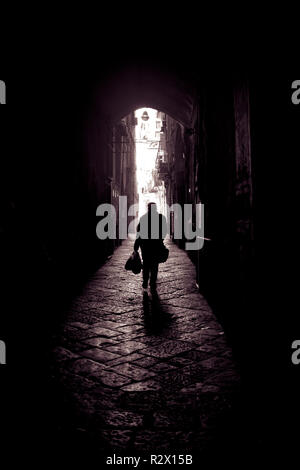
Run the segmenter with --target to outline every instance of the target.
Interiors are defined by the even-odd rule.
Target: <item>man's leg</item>
[[[155,263],[151,265],[151,272],[150,285],[151,289],[156,289],[156,284],[158,272],[158,263]]]

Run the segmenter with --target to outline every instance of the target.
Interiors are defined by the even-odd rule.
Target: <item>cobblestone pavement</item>
[[[91,440],[104,452],[122,452],[128,455],[154,451],[168,453],[173,449],[184,452],[205,449],[220,433],[222,441],[231,417],[231,411],[240,387],[239,375],[224,333],[206,301],[196,288],[194,267],[187,254],[169,241],[170,255],[168,261],[160,266],[158,280],[158,297],[143,296],[141,285],[141,276],[125,271],[124,264],[132,250],[132,241],[127,240],[116,250],[114,254],[87,283],[81,293],[74,301],[59,331],[53,336],[52,369],[52,382],[58,385],[64,399],[63,412],[65,416],[60,425],[61,429],[67,428],[75,434]]]

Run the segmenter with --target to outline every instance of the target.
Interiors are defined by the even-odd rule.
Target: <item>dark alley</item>
[[[233,64],[218,62],[216,74],[201,51],[167,43],[149,55],[136,49],[129,53],[125,36],[113,53],[103,46],[89,61],[86,49],[73,57],[58,52],[33,79],[30,74],[11,82],[5,77],[5,104],[0,110],[4,150],[0,173],[1,301],[1,393],[1,422],[8,440],[18,443],[21,455],[43,453],[43,461],[66,462],[66,469],[75,467],[82,458],[84,469],[95,457],[101,470],[112,456],[143,458],[145,468],[150,454],[193,456],[193,467],[203,470],[213,468],[213,464],[236,464],[243,470],[247,461],[263,464],[280,451],[295,446],[299,438],[290,425],[299,410],[298,350],[299,340],[297,298],[298,282],[287,262],[297,258],[297,206],[293,192],[299,187],[295,162],[299,157],[299,114],[297,82],[249,70],[247,59],[243,67],[237,66],[235,54]],[[143,240],[140,228],[153,209],[158,225],[168,221],[168,234]],[[30,110],[21,99],[24,89],[30,90]]]

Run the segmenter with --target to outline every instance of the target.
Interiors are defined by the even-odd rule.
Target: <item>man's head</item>
[[[156,203],[152,202],[151,202],[149,203],[148,204],[148,212],[157,212],[157,208]]]

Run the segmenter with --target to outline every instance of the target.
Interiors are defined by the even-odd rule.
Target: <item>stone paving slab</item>
[[[168,452],[172,449],[200,452],[220,429],[224,429],[224,413],[230,414],[240,387],[239,375],[223,330],[216,319],[205,298],[199,293],[195,284],[195,268],[185,252],[169,242],[170,255],[168,261],[159,267],[157,296],[143,295],[141,276],[125,271],[124,265],[132,250],[133,241],[125,240],[113,255],[92,277],[72,304],[59,331],[53,335],[53,345],[51,373],[52,386],[63,391],[68,416],[73,413],[76,429],[88,436],[103,450],[136,452],[143,451]]]

